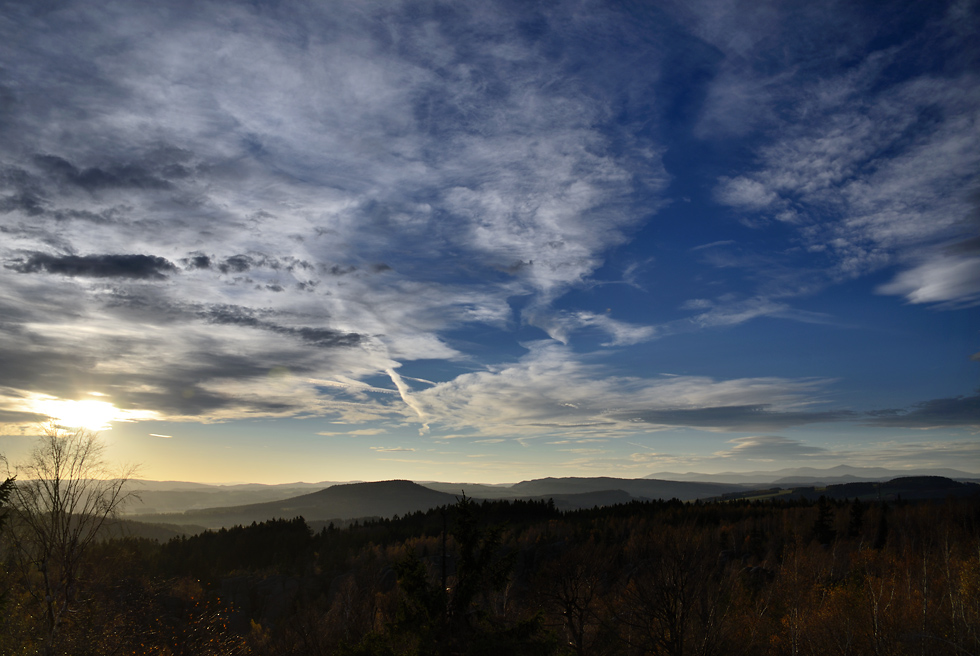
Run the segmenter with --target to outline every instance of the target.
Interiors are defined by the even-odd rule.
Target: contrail
[[[429,432],[429,425],[425,414],[421,407],[411,394],[411,388],[407,385],[399,374],[392,368],[388,368],[384,370],[390,377],[397,388],[402,400],[413,410],[414,410],[423,424],[419,431],[421,436]]]

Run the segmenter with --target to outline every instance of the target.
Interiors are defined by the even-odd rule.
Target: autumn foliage
[[[652,655],[948,655],[980,653],[980,499],[885,503],[833,501],[683,503],[676,501],[639,503],[563,513],[547,502],[516,501],[476,502],[463,498],[456,505],[394,519],[368,521],[314,531],[300,518],[264,522],[160,543],[133,538],[106,539],[91,550],[79,572],[79,604],[60,630],[59,654],[453,655],[457,654]],[[44,619],[34,609],[22,574],[9,566],[0,571],[3,611],[0,617],[0,654],[31,654]]]

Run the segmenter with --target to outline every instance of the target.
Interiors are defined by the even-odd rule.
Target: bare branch
[[[30,593],[42,605],[47,621],[46,654],[54,649],[62,616],[78,601],[78,592],[84,581],[82,559],[91,545],[103,535],[106,524],[126,500],[137,495],[124,489],[126,482],[135,474],[135,467],[119,473],[110,472],[104,458],[104,446],[96,433],[83,429],[68,431],[49,424],[28,459],[16,472],[19,479],[11,492],[14,513],[11,532],[15,556]]]

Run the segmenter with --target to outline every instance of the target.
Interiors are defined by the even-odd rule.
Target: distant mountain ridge
[[[549,477],[524,481],[508,486],[495,486],[461,483],[422,483],[427,487],[450,493],[463,493],[475,498],[499,499],[529,498],[553,495],[575,495],[589,493],[620,491],[628,493],[630,497],[640,499],[663,499],[678,498],[682,500],[692,500],[744,489],[742,486],[728,484],[653,480],[647,478],[633,479],[606,477]]]
[[[455,503],[456,496],[430,489],[407,480],[392,480],[369,483],[336,484],[318,491],[275,501],[237,506],[196,509],[173,515],[136,515],[140,520],[161,523],[195,524],[213,528],[281,518],[290,519],[301,515],[308,521],[322,521],[372,517],[390,517]]]
[[[725,495],[721,498],[728,500],[741,499],[759,500],[776,498],[785,500],[796,499],[816,500],[822,497],[839,500],[860,499],[867,501],[889,501],[898,499],[913,500],[939,500],[949,498],[965,498],[972,497],[980,499],[980,483],[968,481],[962,482],[939,476],[911,476],[891,479],[887,481],[867,481],[833,484],[822,486],[807,486],[775,487],[768,490],[760,489]]]
[[[122,509],[122,515],[183,512],[189,510],[260,503],[279,500],[326,488],[337,483],[332,482],[306,483],[299,482],[275,485],[249,484],[217,485],[176,481],[156,481],[133,479],[127,483],[126,490],[139,496],[128,501]]]
[[[697,483],[597,477],[593,478],[550,478],[525,481],[508,487],[461,484],[438,484],[439,489],[404,480],[385,481],[370,483],[335,484],[320,490],[286,498],[258,503],[204,508],[192,507],[177,513],[134,513],[126,516],[131,519],[161,524],[196,525],[212,528],[283,518],[302,516],[308,521],[313,522],[373,517],[389,517],[451,504],[464,494],[475,499],[493,498],[546,500],[551,498],[561,510],[570,510],[623,503],[633,500],[668,499],[694,500],[745,490],[742,486],[708,483]]]
[[[745,489],[740,486],[720,483],[686,482],[646,479],[625,479],[606,477],[566,477],[564,478],[546,478],[520,482],[510,487],[508,491],[518,496],[533,495],[570,494],[611,490],[621,490],[638,499],[665,499],[676,498],[686,501],[715,496],[734,491]]]
[[[876,478],[872,475],[861,477],[855,471],[879,475],[889,470],[841,466],[825,470],[802,468],[765,473],[776,480],[756,484],[695,481],[676,481],[650,478],[626,479],[607,477],[574,477],[534,479],[507,486],[492,486],[461,483],[429,483],[425,485],[405,480],[336,484],[311,492],[307,483],[298,490],[303,493],[254,503],[199,507],[205,501],[221,497],[221,490],[197,489],[193,483],[188,490],[173,482],[146,486],[162,494],[188,495],[185,500],[199,505],[185,507],[182,512],[126,514],[125,518],[149,523],[218,528],[282,518],[304,517],[308,522],[344,521],[374,517],[386,518],[453,504],[464,494],[474,499],[506,499],[553,500],[561,510],[571,510],[624,503],[634,500],[678,499],[689,502],[697,499],[782,496],[792,493],[808,497],[822,494],[825,486],[835,486],[834,494],[867,495],[894,488],[896,493],[925,499],[923,485],[933,487],[940,497],[948,489],[969,494],[969,489],[945,484],[936,486],[936,479],[954,483],[954,478],[933,476]],[[285,495],[298,489],[290,485],[262,487],[247,492],[265,495]],[[880,481],[902,479],[898,487],[875,487]],[[751,477],[759,472],[750,472],[739,476]]]
[[[658,472],[645,476],[644,479],[657,479],[675,481],[713,482],[743,485],[772,484],[812,484],[819,483],[830,484],[869,481],[880,482],[902,477],[919,476],[939,476],[959,481],[980,480],[980,474],[945,468],[919,468],[912,470],[899,470],[876,467],[858,467],[847,465],[839,465],[824,469],[810,467],[784,468],[779,470],[740,472],[726,472],[715,474],[696,473]]]

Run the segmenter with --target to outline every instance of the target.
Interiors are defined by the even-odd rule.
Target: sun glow
[[[152,419],[156,417],[156,413],[149,411],[143,411],[123,410],[116,407],[110,402],[98,400],[68,400],[48,398],[34,401],[34,411],[46,415],[59,425],[71,428],[81,428],[93,431],[107,430],[111,428],[111,422],[118,421],[131,421],[143,419]]]

